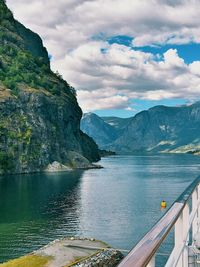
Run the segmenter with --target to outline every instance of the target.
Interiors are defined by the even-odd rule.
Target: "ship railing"
[[[121,262],[117,267],[153,267],[157,266],[155,258],[161,245],[172,230],[174,228],[174,246],[171,253],[168,258],[165,267],[188,267],[189,251],[189,242],[193,242],[193,241],[199,230],[200,222],[200,176],[194,180],[172,205],[169,209],[163,216],[142,239],[136,245]]]

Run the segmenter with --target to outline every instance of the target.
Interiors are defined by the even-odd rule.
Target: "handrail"
[[[186,204],[188,200],[191,196],[193,192],[197,186],[200,182],[200,176],[198,176],[184,191],[175,201],[174,203],[178,202],[179,203],[184,203],[184,205]]]
[[[182,213],[184,208],[192,194],[200,182],[200,176],[195,179],[177,199],[172,205],[168,211],[162,217],[153,227],[141,240],[129,253],[121,262],[117,267],[143,267],[148,265],[154,256],[156,252],[179,218]]]

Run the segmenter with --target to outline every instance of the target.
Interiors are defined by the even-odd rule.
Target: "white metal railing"
[[[188,187],[174,203],[171,207],[166,213],[146,235],[142,239],[129,253],[122,261],[117,267],[155,267],[156,263],[155,259],[156,253],[162,243],[173,227],[174,229],[174,247],[166,263],[165,267],[188,267],[189,249],[189,241],[194,239],[197,234],[199,230],[200,224],[200,177],[198,177]]]
[[[165,266],[166,267],[188,267],[188,263],[189,255],[188,256],[189,248],[189,242],[190,234],[192,234],[192,239],[193,241],[199,229],[199,216],[200,198],[200,185],[198,185],[192,194],[192,208],[191,213],[189,209],[189,205],[187,202],[180,216],[175,224],[175,235],[174,240],[175,245],[173,250]]]

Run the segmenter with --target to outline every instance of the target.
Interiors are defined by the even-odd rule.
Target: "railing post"
[[[197,216],[197,224],[198,226],[197,225],[198,229],[196,230],[199,230],[200,224],[200,206],[198,207]],[[197,189],[197,197],[199,203],[200,200],[200,184],[198,184]]]
[[[183,265],[181,266],[186,267],[188,267],[188,263],[189,257],[188,249],[189,235],[187,235],[188,231],[188,230],[190,227],[189,218],[190,220],[189,204],[187,203],[184,208],[183,213],[183,239],[184,237],[183,242],[185,243],[182,256],[183,261]]]
[[[192,194],[192,211],[195,211],[197,208],[198,202],[197,187]],[[192,225],[192,234],[193,240],[197,232],[198,228],[197,222],[198,224],[197,217],[197,212],[194,217],[194,219]]]
[[[155,267],[155,255],[154,255],[151,260],[148,264],[147,267]]]
[[[174,246],[175,253],[175,255],[177,250],[177,255],[180,248],[180,247],[184,245],[184,247],[183,251],[178,260],[176,264],[177,267],[188,267],[188,246],[187,248],[188,240],[187,233],[189,228],[189,206],[190,205],[186,204],[182,212],[175,225],[175,248]],[[186,239],[187,237],[187,240],[184,239]]]
[[[174,242],[175,244],[174,249],[175,255],[177,254],[180,247],[182,245],[183,239],[183,212],[182,212],[175,225],[175,229],[174,238],[175,238]],[[180,257],[176,265],[178,267],[182,267],[182,257]],[[177,253],[176,252],[177,250]]]

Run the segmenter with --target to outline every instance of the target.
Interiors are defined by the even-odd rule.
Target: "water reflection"
[[[29,252],[43,245],[56,238],[67,236],[78,235],[97,238],[105,241],[118,248],[129,249],[145,234],[163,214],[160,209],[160,202],[164,199],[167,203],[167,210],[177,197],[200,172],[199,158],[191,155],[160,155],[158,156],[116,156],[102,159],[101,164],[105,167],[103,169],[57,174],[50,174],[1,177],[0,182],[0,262]],[[171,238],[163,249],[165,252],[170,246]]]
[[[119,248],[130,249],[152,226],[163,214],[160,209],[160,202],[164,199],[168,202],[167,209],[177,197],[199,173],[200,168],[199,163],[199,158],[188,155],[161,155],[159,156],[117,156],[105,159],[103,162],[105,168],[98,171],[94,170],[89,170],[83,174],[81,186],[81,206],[80,223],[81,231],[88,236],[94,236],[104,240]]]
[[[82,174],[81,170],[76,172],[53,174],[42,174],[14,176],[5,176],[0,178],[0,261],[2,262],[10,258],[13,258],[19,255],[22,255],[39,247],[58,237],[62,237],[64,235],[75,235],[77,232],[79,221],[80,197],[80,181]]]

